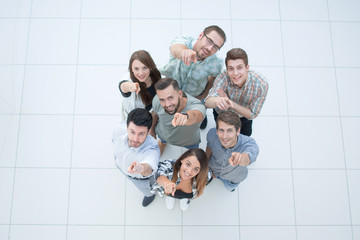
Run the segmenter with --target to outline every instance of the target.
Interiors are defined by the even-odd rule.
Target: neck
[[[180,100],[180,105],[177,111],[179,113],[184,111],[182,110],[184,110],[187,103],[187,101],[188,99],[183,96],[182,96]]]

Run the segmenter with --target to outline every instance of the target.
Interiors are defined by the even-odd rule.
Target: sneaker
[[[186,199],[180,199],[180,209],[183,211],[187,211],[188,207],[190,202],[189,199],[185,198]]]
[[[200,129],[205,129],[207,125],[207,115],[202,122],[200,126]]]
[[[149,197],[144,196],[142,203],[142,206],[145,207],[149,205],[154,199],[155,198],[155,194]]]
[[[170,210],[174,208],[175,204],[175,198],[167,196],[165,196],[166,205],[167,209],[168,209]]]

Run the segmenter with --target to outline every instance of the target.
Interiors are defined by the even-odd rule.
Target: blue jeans
[[[230,181],[223,179],[219,177],[217,177],[218,179],[222,181],[226,189],[227,190],[231,192],[234,190],[235,190],[235,188],[241,183],[233,183]]]

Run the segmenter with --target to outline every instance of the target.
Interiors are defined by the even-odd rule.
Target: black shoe
[[[207,115],[202,122],[200,126],[200,129],[205,129],[207,125]]]
[[[149,205],[154,199],[155,198],[155,194],[149,197],[144,196],[144,198],[142,202],[142,206],[145,207]]]

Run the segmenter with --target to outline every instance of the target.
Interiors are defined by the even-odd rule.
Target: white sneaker
[[[183,211],[187,211],[188,207],[190,202],[189,199],[185,198],[184,199],[180,199],[180,209]]]
[[[169,210],[173,209],[175,205],[175,198],[167,196],[165,196],[166,206]]]

